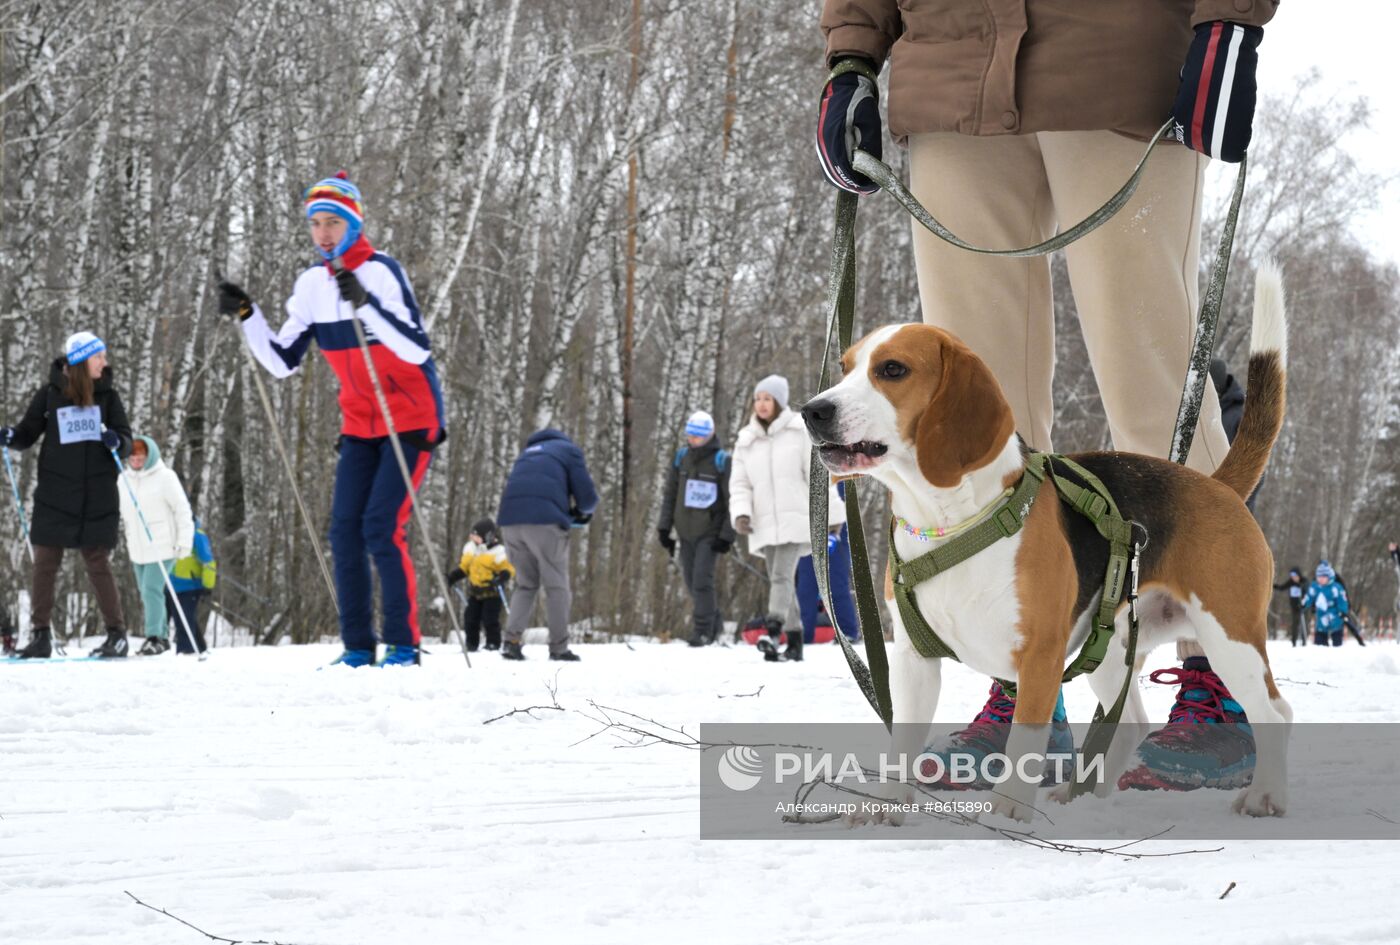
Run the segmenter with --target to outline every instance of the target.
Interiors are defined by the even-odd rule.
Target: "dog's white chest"
[[[1015,561],[1020,539],[1018,535],[997,542],[950,569],[916,586],[915,597],[920,612],[933,631],[971,668],[986,675],[1014,679],[1015,673],[1012,654],[1021,644],[1019,625],[1021,606],[1017,595]],[[901,556],[907,560],[927,552],[929,545],[903,535],[895,535]],[[893,608],[895,620],[899,624],[897,609]]]

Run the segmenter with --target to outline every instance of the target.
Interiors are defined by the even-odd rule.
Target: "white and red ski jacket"
[[[254,305],[252,315],[241,323],[256,359],[277,378],[291,376],[298,368],[313,338],[338,378],[343,434],[366,439],[388,435],[351,319],[359,317],[398,432],[423,431],[431,443],[440,439],[444,418],[441,389],[416,299],[397,260],[376,251],[363,236],[341,257],[344,267],[354,272],[368,294],[368,302],[352,313],[350,304],[342,299],[330,264],[317,264],[301,273],[286,304],[288,319],[274,335],[259,306]]]

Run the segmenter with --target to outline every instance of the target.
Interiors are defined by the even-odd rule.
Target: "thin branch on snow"
[[[917,815],[971,828],[978,828],[996,834],[1014,842],[1022,843],[1041,849],[1078,855],[1093,854],[1129,859],[1144,859],[1221,852],[1224,848],[1182,850],[1159,853],[1128,852],[1129,847],[1162,837],[1174,828],[1169,827],[1151,835],[1112,846],[1094,847],[1051,840],[1038,835],[1032,830],[1023,830],[988,824],[965,814],[951,813],[921,807]],[[819,778],[801,784],[793,796],[797,805],[805,804],[807,799],[817,786],[825,784],[839,792],[879,802],[889,799]],[[829,823],[842,817],[840,813],[817,814],[783,814],[782,822],[808,825]],[[944,800],[941,796],[932,792],[922,785],[910,785],[932,800]],[[875,776],[876,772],[867,770],[866,775]]]
[[[718,694],[716,698],[735,698],[756,697],[760,696],[766,684],[760,686],[756,691],[749,693],[732,694],[727,696],[723,694]]]
[[[1221,900],[1225,899],[1228,895],[1237,885],[1234,881],[1231,881],[1227,887],[1217,899]]]
[[[601,705],[590,699],[588,704],[599,714],[593,715],[582,711],[578,713],[602,726],[599,730],[574,743],[569,747],[574,747],[606,733],[611,733],[622,743],[614,747],[635,748],[661,744],[701,751],[716,748],[742,747],[763,748],[785,748],[813,750],[813,746],[787,743],[754,743],[727,741],[721,742],[703,741],[678,728],[620,709]]]
[[[143,901],[130,892],[124,890],[125,894],[129,896],[136,904],[170,918],[188,927],[204,936],[210,940],[223,943],[227,945],[293,945],[293,943],[274,940],[261,939],[253,940],[229,938],[212,934],[163,908],[158,908]]]
[[[488,725],[496,721],[518,714],[528,714],[532,719],[537,718],[533,715],[533,711],[566,711],[559,703],[557,698],[558,688],[558,671],[552,683],[547,683],[546,687],[551,697],[552,705],[539,705],[522,708],[517,708],[503,714],[484,720],[483,725]]]
[[[1276,677],[1276,682],[1283,682],[1295,685],[1316,685],[1331,688],[1340,688],[1335,685],[1321,680],[1308,681],[1296,680],[1283,677]]]

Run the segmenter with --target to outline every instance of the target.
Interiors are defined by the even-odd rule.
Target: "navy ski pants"
[[[836,610],[835,618],[850,639],[857,639],[858,622],[851,586],[851,554],[847,528],[843,525],[838,542],[828,544],[833,604]],[[806,643],[812,641],[819,611],[820,595],[812,555],[800,558],[797,574],[797,593]]]
[[[341,440],[333,494],[330,534],[342,638],[346,649],[371,649],[375,647],[373,591],[369,562],[373,558],[382,593],[383,642],[390,645],[418,646],[421,638],[418,617],[416,575],[406,542],[405,527],[412,512],[411,500],[388,437],[365,439],[344,436]],[[420,486],[431,459],[431,451],[415,448],[401,433],[401,442],[416,491]]]

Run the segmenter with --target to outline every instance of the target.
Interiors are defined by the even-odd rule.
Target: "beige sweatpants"
[[[1183,147],[1161,146],[1153,155],[1136,194],[1113,219],[1065,250],[1071,284],[1093,372],[1103,400],[1114,449],[1164,457],[1168,454],[1196,323],[1199,238],[1205,158]],[[911,191],[944,224],[969,242],[992,249],[1038,243],[1092,213],[1124,183],[1143,153],[1144,144],[1105,130],[987,137],[940,133],[911,136]],[[1019,432],[1035,450],[1052,450],[1054,325],[1049,258],[1012,259],[976,255],[944,243],[915,223],[913,227],[916,266],[924,321],[952,331],[989,364],[1011,404]],[[1187,465],[1210,474],[1229,450],[1216,395],[1209,383]],[[1193,645],[1178,648],[1181,656],[1199,652]]]

